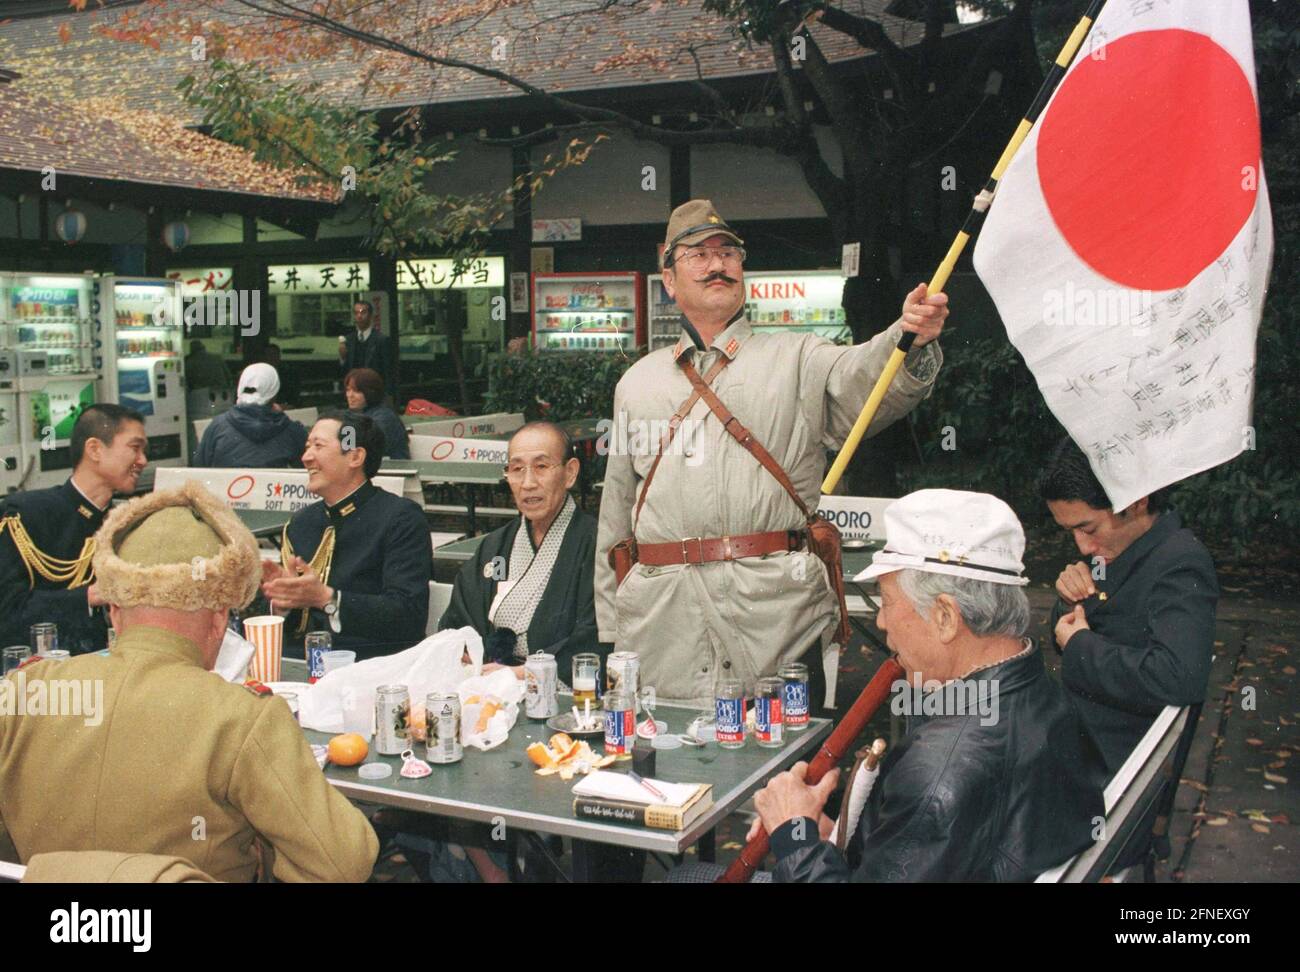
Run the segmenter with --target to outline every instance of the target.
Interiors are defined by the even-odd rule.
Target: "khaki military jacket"
[[[6,676],[8,698],[1,700],[0,729],[0,833],[6,829],[21,862],[47,852],[95,850],[169,855],[185,859],[201,871],[223,881],[252,881],[259,861],[253,841],[258,835],[275,849],[273,875],[285,881],[366,881],[376,859],[379,843],[367,819],[327,782],[284,700],[258,696],[203,669],[199,647],[167,630],[136,625],[122,633],[111,656],[90,654],[59,663],[39,662]],[[37,682],[45,687],[44,715],[37,710]]]
[[[638,564],[619,587],[605,556],[611,546],[633,534],[633,512],[642,482],[651,467],[663,424],[688,397],[692,388],[675,361],[692,346],[685,334],[675,347],[652,352],[631,367],[618,384],[600,512],[595,579],[599,639],[641,654],[641,685],[655,688],[659,699],[693,705],[707,704],[718,675],[739,676],[747,685],[806,652],[836,620],[837,607],[822,562],[807,550],[697,565],[650,566]],[[861,346],[841,347],[813,334],[755,333],[743,316],[727,327],[693,363],[702,376],[723,353],[732,360],[711,385],[721,400],[781,464],[809,509],[817,508],[829,450],[840,448],[902,333],[900,321]],[[656,543],[802,528],[803,516],[786,491],[720,424],[703,401],[698,401],[669,447],[652,481],[635,533],[639,543]],[[873,435],[912,409],[929,394],[943,357],[935,341],[908,355],[866,434]]]

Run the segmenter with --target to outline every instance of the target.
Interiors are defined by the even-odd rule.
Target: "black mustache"
[[[738,282],[724,273],[726,272],[719,271],[709,275],[703,279],[702,284],[707,285],[715,281],[720,280],[732,285]]]

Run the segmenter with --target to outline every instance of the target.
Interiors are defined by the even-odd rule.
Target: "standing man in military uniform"
[[[258,838],[275,853],[270,872],[285,881],[365,881],[378,853],[378,841],[366,818],[326,781],[298,724],[284,700],[260,696],[213,673],[231,608],[246,606],[258,588],[259,558],[253,536],[223,503],[192,481],[179,489],[154,492],[126,503],[109,514],[96,538],[95,571],[118,637],[112,654],[33,663],[8,675],[0,687],[0,845],[7,830],[21,862],[47,852],[97,850],[181,857],[220,881],[250,881],[259,869]],[[39,713],[31,708],[36,694],[43,700]],[[41,681],[47,691],[31,691]]]
[[[101,608],[105,602],[92,578],[93,537],[101,525],[114,493],[132,493],[147,461],[143,417],[134,410],[114,404],[97,404],[86,409],[76,420],[71,437],[72,476],[61,486],[13,494],[5,501],[0,518],[0,637],[4,645],[29,643],[31,626],[44,621],[58,624],[60,647],[76,654],[105,648],[107,626]]]
[[[782,664],[804,659],[814,677],[811,697],[817,700],[822,648],[837,621],[838,607],[823,564],[805,547],[803,515],[787,491],[723,426],[701,399],[681,415],[684,420],[643,497],[642,489],[660,446],[657,430],[692,396],[693,386],[680,365],[690,363],[735,417],[772,454],[809,510],[816,510],[828,450],[841,446],[904,329],[918,336],[866,434],[874,434],[908,412],[929,394],[943,357],[935,343],[947,314],[946,295],[927,296],[923,284],[907,295],[900,320],[865,344],[845,348],[807,333],[756,333],[744,315],[743,242],[705,199],[678,206],[669,219],[664,252],[664,283],[685,316],[678,345],[651,353],[634,364],[616,386],[613,431],[600,512],[595,581],[599,639],[641,654],[641,680],[665,700],[706,705],[718,677],[738,676],[748,688]],[[619,586],[606,554],[615,544],[635,536],[638,561]]]

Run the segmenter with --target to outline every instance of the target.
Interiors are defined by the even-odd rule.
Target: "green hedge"
[[[485,400],[487,412],[522,412],[528,420],[548,419],[556,422],[591,417],[612,418],[614,389],[622,375],[636,359],[620,354],[575,352],[571,353],[528,353],[493,355],[488,362],[489,385]]]

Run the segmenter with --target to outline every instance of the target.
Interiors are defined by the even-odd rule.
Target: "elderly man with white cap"
[[[300,465],[308,434],[306,427],[282,413],[272,404],[280,390],[280,379],[274,367],[265,363],[256,363],[244,368],[238,383],[236,405],[214,419],[205,432],[193,459],[193,466],[227,468],[282,468]]]
[[[805,781],[806,763],[772,779],[754,800],[777,860],[774,880],[787,882],[902,881],[1027,881],[1089,846],[1105,811],[1097,784],[1099,759],[1062,691],[1048,675],[1036,645],[1024,636],[1030,620],[1023,569],[1024,534],[1012,509],[992,495],[946,490],[922,490],[903,497],[885,511],[886,544],[860,579],[878,578],[883,599],[877,622],[908,678],[894,685],[893,710],[907,716],[907,735],[880,763],[880,775],[855,821],[843,814],[839,828],[852,828],[852,836],[840,846],[825,839],[834,824],[822,811],[835,786],[838,771],[811,787]]]

